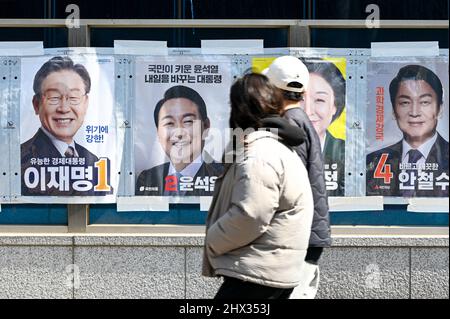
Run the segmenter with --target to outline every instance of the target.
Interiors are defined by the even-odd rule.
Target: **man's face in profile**
[[[190,100],[185,98],[175,98],[167,101],[161,107],[158,117],[158,136],[160,143],[166,154],[177,169],[181,169],[185,167],[201,154],[204,143],[202,137],[204,130],[209,129],[209,120],[202,121],[197,105]]]
[[[67,143],[71,143],[75,134],[81,126],[84,120],[88,105],[88,97],[85,90],[85,85],[82,79],[76,72],[68,70],[64,70],[56,72],[50,73],[41,84],[41,97],[33,99],[33,104],[36,115],[38,115],[43,127],[56,138]]]
[[[437,95],[433,89],[426,81],[420,80],[407,80],[401,82],[395,99],[394,112],[399,128],[403,132],[405,139],[411,146],[416,147],[421,145],[434,135],[437,126],[440,108],[438,104]]]

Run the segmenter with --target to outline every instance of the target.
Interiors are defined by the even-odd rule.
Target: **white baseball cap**
[[[269,78],[270,82],[280,89],[288,91],[297,92],[301,93],[306,91],[307,86],[309,81],[309,73],[307,68],[298,58],[291,56],[283,56],[275,59],[270,66],[262,71],[262,74],[266,75]],[[297,85],[291,86],[296,83]]]

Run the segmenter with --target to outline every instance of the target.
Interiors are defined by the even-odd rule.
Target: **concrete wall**
[[[203,239],[201,234],[165,235],[112,234],[86,235],[73,234],[43,235],[17,234],[0,234],[0,298],[209,298],[213,297],[221,283],[221,279],[205,278],[200,275]],[[333,248],[326,249],[321,261],[321,280],[318,298],[449,298],[449,246],[448,236],[343,236],[333,236]]]

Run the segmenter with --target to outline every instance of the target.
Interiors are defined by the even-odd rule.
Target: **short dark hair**
[[[434,72],[427,68],[423,66],[419,65],[408,65],[401,68],[395,78],[391,82],[389,86],[389,91],[391,102],[395,112],[395,98],[398,92],[399,86],[401,82],[409,80],[422,80],[428,83],[436,93],[438,101],[438,109],[443,103],[443,87],[441,82],[438,76]]]
[[[266,76],[261,74],[252,73],[245,75],[237,80],[232,86],[230,92],[231,113],[230,116],[230,127],[234,129],[238,127],[244,129],[251,128],[258,129],[262,127],[261,120],[269,115],[274,114],[279,115],[282,109],[283,103],[283,98],[280,90],[269,82],[269,80]]]
[[[304,92],[295,92],[291,91],[281,90],[282,92],[282,94],[285,100],[296,101],[294,102],[302,101],[304,96]]]
[[[56,56],[45,62],[37,72],[34,78],[33,87],[34,92],[36,96],[40,96],[42,92],[41,91],[42,82],[52,73],[61,71],[66,70],[72,71],[78,74],[84,82],[86,94],[89,93],[91,85],[91,80],[89,74],[87,70],[83,65],[79,64],[74,64],[73,60],[69,57],[65,56]]]
[[[158,127],[158,119],[160,110],[164,103],[169,100],[177,98],[184,98],[189,100],[193,102],[197,107],[202,121],[206,121],[208,117],[207,116],[207,112],[206,105],[203,99],[198,92],[193,89],[192,88],[180,85],[178,85],[170,88],[164,93],[164,97],[160,100],[157,103],[154,110],[154,119],[156,127]]]
[[[345,102],[346,82],[341,72],[334,63],[325,60],[321,60],[316,62],[308,61],[303,61],[307,67],[310,74],[315,73],[322,77],[331,87],[333,91],[335,97],[334,104],[336,108],[336,112],[333,116],[331,122],[335,121],[341,114],[344,110]]]

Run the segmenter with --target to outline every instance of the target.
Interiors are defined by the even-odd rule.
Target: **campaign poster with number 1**
[[[116,170],[116,129],[114,111],[114,58],[109,56],[75,55],[73,56],[45,56],[22,58],[21,63],[20,131],[21,179],[21,195],[39,197],[40,202],[51,196],[64,197],[69,203],[74,198],[82,196],[95,196],[91,202],[112,202],[116,199],[112,196],[117,188]]]

